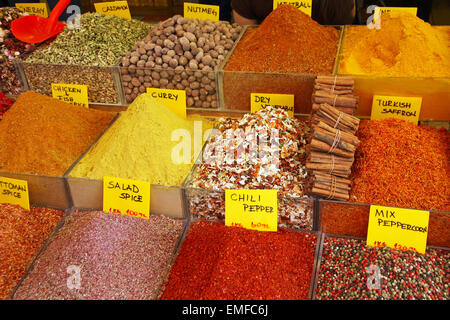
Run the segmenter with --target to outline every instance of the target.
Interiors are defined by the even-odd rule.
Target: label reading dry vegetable
[[[277,207],[277,190],[225,190],[225,222],[226,226],[231,226],[242,227],[247,229],[263,231],[277,231],[278,222]]]
[[[371,116],[371,120],[377,120],[390,118],[394,118],[406,120],[414,123],[418,124],[419,117],[422,103],[422,98],[418,97],[402,97],[388,96],[374,95],[373,100]]]
[[[48,10],[47,3],[16,3],[16,8],[31,15],[34,15],[39,16],[44,18],[48,18]]]
[[[213,22],[219,21],[219,6],[211,5],[205,5],[193,3],[186,3],[185,1],[184,6],[184,17],[187,18],[197,19],[204,20],[209,20]]]
[[[273,5],[273,10],[274,10],[279,6],[285,4],[289,4],[294,6],[301,11],[310,16],[311,16],[312,12],[312,0],[294,1],[288,1],[274,0]]]
[[[416,210],[410,209],[388,207],[371,205],[370,210],[368,229],[366,245],[371,246],[386,246],[397,249],[406,250],[414,250],[425,255],[428,230],[429,211]]]
[[[3,177],[0,177],[0,203],[6,203],[18,205],[27,210],[30,210],[29,197],[27,181],[25,180],[20,180]]]
[[[160,88],[147,88],[147,93],[153,98],[179,116],[184,119],[186,119],[186,91],[184,90],[158,89]]]
[[[69,84],[57,84],[51,83],[52,91],[52,96],[57,99],[73,105],[86,107],[87,109],[89,106],[88,93],[88,89],[87,85]]]
[[[108,177],[103,177],[103,211],[106,212],[117,213],[142,218],[149,219],[150,203],[150,183],[145,181],[139,181],[127,179]]]
[[[294,95],[288,94],[275,94],[255,93],[251,93],[251,112],[254,113],[269,106],[280,108],[286,111],[290,117],[294,117]]]
[[[131,20],[131,15],[127,1],[114,1],[112,2],[108,2],[94,3],[95,8],[96,12],[112,16],[116,16],[129,19]]]

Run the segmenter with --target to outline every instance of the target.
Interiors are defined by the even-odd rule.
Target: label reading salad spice
[[[220,7],[219,6],[211,5],[205,5],[193,3],[186,3],[185,1],[184,6],[184,17],[187,18],[197,19],[204,20],[209,20],[213,22],[219,21],[219,11]]]
[[[185,90],[175,90],[167,89],[151,88],[147,88],[147,93],[157,100],[157,101],[176,114],[186,120],[186,94]]]
[[[149,219],[150,203],[150,183],[145,181],[138,181],[127,179],[108,177],[103,177],[103,211],[106,212],[117,213],[142,218]]]
[[[44,18],[48,18],[48,10],[47,3],[16,3],[16,8],[17,8],[22,11],[31,15],[34,15],[39,16]]]
[[[96,12],[112,16],[116,16],[129,19],[131,20],[131,16],[129,8],[127,1],[115,1],[111,2],[107,2],[95,3],[94,4],[96,11]]]
[[[290,117],[294,117],[294,95],[288,94],[275,94],[255,93],[251,93],[251,112],[254,113],[269,106],[280,108],[286,111]]]
[[[294,6],[301,11],[310,16],[311,16],[312,12],[312,0],[294,1],[290,1],[274,0],[273,5],[273,10],[274,10],[279,6],[285,4],[289,4]]]
[[[86,107],[87,108],[89,107],[88,94],[88,89],[87,85],[69,84],[57,84],[51,83],[52,91],[52,96],[57,99],[73,105]]]
[[[418,124],[419,117],[422,103],[422,98],[418,97],[402,97],[388,96],[374,95],[372,107],[371,118],[373,120],[392,118],[402,119]]]
[[[25,180],[20,180],[3,177],[0,177],[0,203],[6,203],[18,205],[27,210],[30,210],[29,197],[27,181]]]
[[[425,255],[428,230],[429,211],[397,208],[371,205],[370,210],[368,229],[366,245],[371,246],[386,246],[397,249],[406,250],[414,250]]]
[[[277,207],[277,190],[225,190],[225,222],[226,226],[233,226],[242,227],[248,229],[263,231],[277,231],[278,222]]]

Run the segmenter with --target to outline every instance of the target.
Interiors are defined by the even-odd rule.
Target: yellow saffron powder
[[[199,153],[194,154],[194,138],[197,138],[197,145],[203,146],[205,131],[214,127],[214,122],[206,120],[200,117],[190,117],[186,120],[181,118],[159,103],[149,95],[143,94],[138,97],[101,138],[96,144],[71,172],[70,176],[95,179],[101,179],[105,176],[124,178],[144,181],[148,181],[152,184],[157,184],[169,186],[176,186],[181,185],[192,167]],[[201,123],[201,133],[194,136],[194,125],[198,128]]]
[[[381,29],[371,29],[366,26],[353,26],[347,28],[342,53],[339,73],[346,74],[379,75],[392,76],[441,77],[450,76],[450,27],[434,27],[414,15],[407,13],[384,13],[381,18]]]

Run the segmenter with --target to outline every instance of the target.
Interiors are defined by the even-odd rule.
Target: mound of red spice
[[[223,224],[215,222],[195,221],[191,225],[185,240],[182,245],[178,256],[172,268],[161,299],[166,300],[185,300],[189,299],[200,300],[242,300],[308,299],[313,269],[314,256],[317,239],[314,234],[293,231],[280,228],[278,232],[261,232],[233,227],[227,227]]]
[[[0,92],[0,120],[1,120],[3,116],[6,112],[11,107],[13,103],[10,99],[6,98],[4,94]]]
[[[355,155],[355,161],[352,171],[352,185],[350,201],[381,205],[420,209],[450,211],[450,203],[449,199],[450,189],[450,136],[449,132],[422,125],[418,126],[407,121],[395,119],[387,119],[383,120],[370,120],[361,121],[357,135],[360,142]]]
[[[225,70],[263,72],[279,72],[302,73],[331,73],[333,69],[337,51],[339,38],[339,31],[332,27],[324,27],[313,20],[307,15],[290,5],[281,5],[268,16],[256,30],[249,30],[240,41],[226,66]]]

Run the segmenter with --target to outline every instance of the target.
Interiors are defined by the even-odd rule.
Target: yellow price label
[[[274,10],[279,6],[285,4],[293,5],[294,6],[301,11],[306,14],[310,16],[312,15],[312,0],[294,1],[290,1],[274,0],[273,3],[273,10]]]
[[[420,253],[425,254],[426,248],[428,229],[429,215],[429,211],[379,206],[372,205],[370,208],[369,223],[368,227],[367,240],[366,244],[369,246],[386,246],[397,249],[406,250],[412,250]]]
[[[103,211],[122,214],[142,218],[149,219],[150,203],[150,183],[145,181],[137,181],[128,179],[109,177],[103,177]]]
[[[220,7],[219,6],[211,5],[205,5],[193,3],[186,3],[185,1],[184,6],[184,17],[187,18],[197,19],[204,20],[209,20],[213,22],[219,21],[219,11]]]
[[[31,15],[34,15],[39,16],[44,18],[48,18],[48,8],[47,3],[16,3],[16,8]]]
[[[182,118],[186,119],[187,115],[186,114],[186,91],[182,90],[162,89],[156,88],[147,88],[147,94],[151,95],[155,99],[160,103]]]
[[[226,226],[235,226],[253,230],[266,231],[277,231],[278,224],[277,203],[277,190],[235,190],[225,190],[225,222]]]
[[[57,99],[73,105],[80,106],[88,108],[89,106],[88,93],[88,89],[87,85],[69,84],[57,84],[51,83],[52,92],[52,96]]]
[[[131,15],[127,1],[111,1],[113,2],[108,2],[94,3],[95,8],[96,12],[112,16],[116,16],[129,19],[131,20]]]
[[[375,17],[379,17],[380,15],[381,14],[389,12],[396,13],[408,13],[412,14],[416,16],[418,11],[417,7],[381,7],[377,6],[375,9]]]
[[[390,96],[374,95],[373,99],[371,116],[371,120],[377,120],[390,118],[394,118],[406,120],[414,123],[418,124],[421,109],[422,101],[422,97],[402,97]]]
[[[255,93],[251,93],[251,112],[254,113],[269,106],[280,108],[286,111],[290,117],[294,117],[294,95],[288,94],[275,94]]]
[[[27,210],[30,210],[29,195],[28,189],[28,185],[26,180],[21,180],[8,178],[4,177],[0,177],[0,203],[6,203],[18,205]]]

